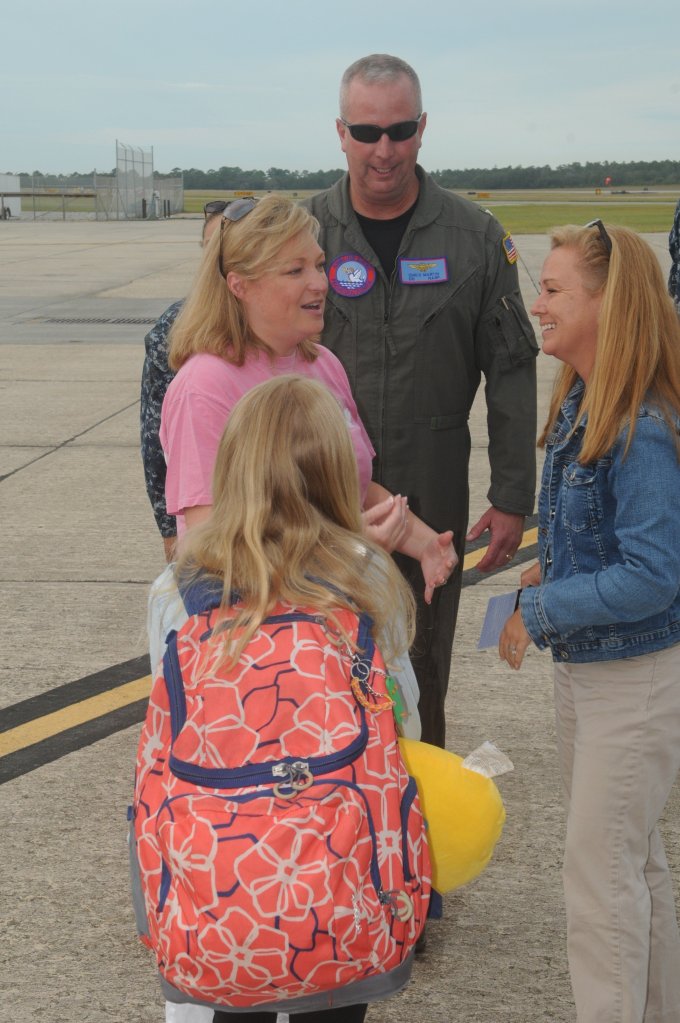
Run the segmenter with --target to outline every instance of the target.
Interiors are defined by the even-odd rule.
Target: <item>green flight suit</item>
[[[358,255],[377,272],[374,285],[362,295],[329,287],[322,342],[337,355],[345,367],[360,414],[377,452],[373,478],[392,492],[407,495],[411,509],[438,532],[452,528],[461,563],[447,585],[438,589],[429,608],[419,599],[418,634],[411,654],[421,690],[420,708],[424,740],[444,745],[444,705],[462,574],[462,560],[468,517],[469,414],[482,374],[485,378],[491,475],[489,502],[502,511],[531,515],[535,497],[536,390],[535,359],[538,348],[522,302],[512,250],[505,248],[503,227],[476,205],[441,188],[418,167],[420,186],[418,202],[403,237],[394,274],[389,281],[362,232],[351,205],[347,174],[333,187],[305,202],[321,224],[320,244],[325,251],[329,275],[338,256]],[[416,277],[438,260],[434,282],[403,284],[399,268],[402,257],[416,266]],[[424,587],[419,565],[410,559],[397,559],[419,598]]]

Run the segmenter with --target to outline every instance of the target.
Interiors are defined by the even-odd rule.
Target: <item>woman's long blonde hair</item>
[[[581,228],[569,225],[554,230],[551,235],[551,248],[564,246],[575,250],[584,286],[594,294],[602,293],[595,358],[581,405],[579,417],[588,416],[579,460],[583,465],[596,460],[609,451],[622,431],[628,429],[626,452],[633,438],[639,408],[647,396],[657,405],[670,426],[673,415],[680,412],[680,321],[668,294],[657,257],[649,245],[633,231],[620,227],[605,228],[612,244],[610,256],[599,232],[593,228]],[[561,405],[578,378],[575,370],[565,364],[557,376],[546,425],[539,439],[540,447],[554,428]]]
[[[338,401],[322,384],[301,376],[283,375],[256,386],[237,403],[227,425],[218,450],[213,480],[214,505],[210,519],[185,535],[178,564],[179,580],[188,582],[201,572],[217,579],[222,587],[222,607],[229,607],[231,591],[237,591],[242,601],[229,636],[228,661],[233,663],[277,601],[318,609],[337,628],[332,609],[343,608],[365,611],[373,618],[380,647],[387,660],[406,649],[413,638],[414,596],[389,556],[361,536],[360,496],[357,467],[349,431]]]
[[[248,349],[255,348],[269,352],[267,345],[252,332],[243,305],[226,284],[226,277],[231,270],[249,280],[257,280],[278,269],[282,247],[302,232],[309,231],[316,240],[319,233],[319,222],[303,207],[290,198],[277,195],[269,195],[256,202],[252,210],[236,222],[225,219],[206,244],[195,282],[169,335],[169,364],[175,372],[193,355],[200,352],[218,355],[237,365],[243,365]],[[306,361],[314,361],[317,355],[313,339],[302,341],[297,350]]]

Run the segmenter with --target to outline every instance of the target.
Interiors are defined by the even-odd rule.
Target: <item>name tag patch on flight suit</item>
[[[376,279],[376,271],[374,267],[361,257],[355,254],[344,254],[337,257],[332,263],[328,272],[328,278],[330,286],[337,294],[349,297],[358,297],[367,293],[374,286]]]
[[[438,283],[445,282],[449,279],[447,262],[446,257],[413,259],[401,257],[399,261],[399,276],[402,284],[412,285]]]
[[[509,264],[513,264],[517,261],[518,255],[517,251],[510,233],[506,233],[502,240],[502,242],[506,258]]]

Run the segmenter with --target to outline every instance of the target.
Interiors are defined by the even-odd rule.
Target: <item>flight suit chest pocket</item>
[[[495,337],[494,350],[495,360],[501,372],[506,372],[532,361],[536,358],[539,348],[534,333],[526,319],[519,295],[512,293],[502,297],[493,310],[491,324]]]
[[[417,296],[419,300],[418,316],[411,336],[415,343],[412,349],[410,371],[414,397],[414,414],[416,422],[428,423],[432,429],[445,429],[466,426],[469,405],[476,386],[475,376],[477,372],[473,344],[476,312],[480,302],[480,273],[478,268],[470,267],[459,278],[444,285],[421,287]]]

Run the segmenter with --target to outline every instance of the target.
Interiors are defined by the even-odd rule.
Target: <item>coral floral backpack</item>
[[[177,633],[171,633],[162,669],[155,680],[138,752],[132,826],[146,914],[146,942],[153,948],[164,980],[190,999],[234,1007],[260,1005],[335,991],[347,985],[398,969],[407,959],[424,924],[430,892],[430,865],[425,829],[414,780],[408,776],[399,750],[385,665],[371,638],[371,619],[340,609],[336,618],[357,647],[355,653],[318,612],[281,605],[263,623],[232,670],[225,667],[220,632],[234,611],[213,606],[193,614]]]

